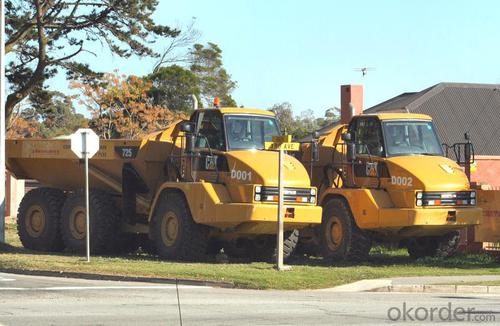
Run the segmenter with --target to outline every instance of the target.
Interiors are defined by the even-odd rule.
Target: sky
[[[213,42],[221,46],[224,66],[238,84],[233,96],[239,105],[266,109],[277,103],[290,102],[295,114],[311,109],[320,117],[327,108],[340,105],[340,84],[363,84],[365,91],[365,109],[404,92],[419,91],[440,82],[500,83],[500,1],[463,1],[451,0],[405,1],[401,0],[357,1],[315,0],[303,1],[253,0],[211,1],[193,0],[171,1],[161,0],[153,19],[158,23],[172,26],[188,24],[195,17],[195,28],[201,32],[199,43]],[[100,46],[93,49],[97,57],[84,57],[95,70],[110,71],[117,69],[124,74],[146,75],[152,70],[155,60],[139,58],[123,59],[113,55]],[[68,83],[60,76],[54,82],[54,87],[64,89]],[[356,69],[361,67],[372,67],[365,77]],[[160,52],[166,45],[164,41],[153,46]]]

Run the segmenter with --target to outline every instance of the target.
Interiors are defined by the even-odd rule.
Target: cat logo
[[[205,159],[205,169],[208,170],[216,170],[217,162],[217,156],[206,156]]]
[[[367,162],[366,165],[366,175],[369,177],[377,177],[378,173],[377,167],[378,163],[379,162]]]

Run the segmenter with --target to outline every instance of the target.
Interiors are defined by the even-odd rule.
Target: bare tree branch
[[[183,31],[175,38],[171,39],[160,58],[155,64],[153,68],[153,73],[157,72],[160,67],[166,64],[178,63],[183,62],[189,62],[189,56],[188,51],[184,51],[184,53],[178,54],[175,53],[176,50],[184,49],[191,46],[198,41],[201,35],[199,31],[194,28],[196,18],[194,16],[189,25],[188,25],[183,29],[179,27],[176,28]]]

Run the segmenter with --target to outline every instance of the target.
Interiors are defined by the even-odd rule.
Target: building
[[[392,112],[405,112],[426,114],[432,116],[438,133],[442,142],[449,145],[465,141],[464,134],[468,132],[474,148],[477,170],[471,174],[471,181],[481,183],[486,183],[496,187],[500,187],[500,179],[497,175],[500,171],[500,85],[460,83],[440,83],[419,92],[404,93],[363,111],[363,113]]]

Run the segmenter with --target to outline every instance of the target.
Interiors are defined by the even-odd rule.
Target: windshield
[[[272,137],[280,135],[276,120],[274,117],[253,116],[243,115],[226,115],[225,117],[226,131],[228,143],[228,150],[245,149],[264,149],[264,142],[268,141],[272,141]]]
[[[382,123],[386,145],[386,151],[388,156],[412,155],[437,155],[442,156],[443,154],[441,146],[431,121],[386,121]]]

